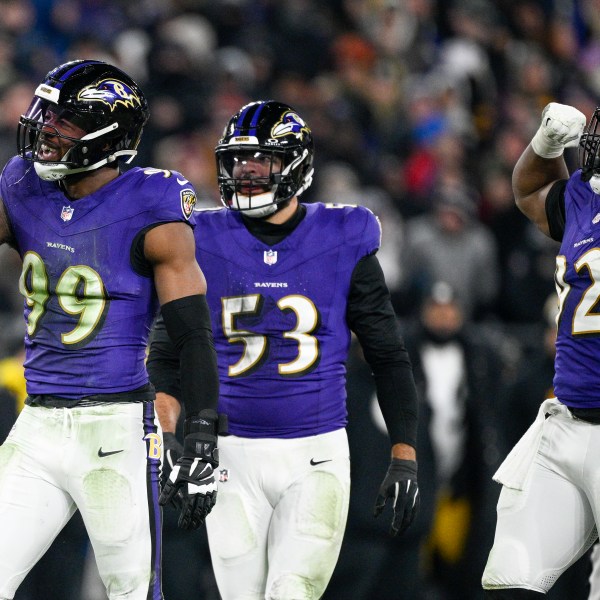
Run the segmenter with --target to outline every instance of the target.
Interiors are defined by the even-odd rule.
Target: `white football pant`
[[[92,544],[100,574],[111,600],[156,600],[162,598],[160,587],[160,545],[161,515],[158,505],[158,477],[160,465],[161,442],[154,425],[153,403],[114,403],[94,406],[63,408],[24,407],[13,429],[0,450],[0,598],[12,598],[17,588],[76,510],[80,511]]]
[[[347,518],[350,486],[349,451],[346,431],[342,429],[330,433],[296,439],[254,439],[229,436],[219,438],[220,474],[217,502],[206,521],[212,562],[222,600],[304,600],[320,598],[329,582],[339,555]]]
[[[523,588],[545,594],[564,571],[587,551],[597,538],[595,515],[600,516],[600,426],[575,419],[568,411],[548,417],[544,422],[539,446],[523,490],[502,487],[497,507],[497,523],[494,543],[483,574],[482,584],[485,589],[504,588]]]

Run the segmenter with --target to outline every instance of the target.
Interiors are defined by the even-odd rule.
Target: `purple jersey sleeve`
[[[244,226],[239,215],[225,209],[198,211],[196,233],[197,257],[208,281],[207,297],[210,307],[220,375],[220,410],[228,414],[231,433],[245,437],[267,437],[290,438],[317,434],[341,428],[346,424],[345,364],[350,342],[350,333],[346,320],[347,303],[353,269],[361,258],[377,250],[380,242],[380,226],[374,215],[365,208],[317,204],[307,205],[307,215],[293,233],[278,244],[270,247],[252,236]]]
[[[570,177],[565,190],[565,230],[557,259],[557,265],[555,277],[559,303],[558,325],[556,347],[554,391],[558,399],[568,406],[583,408],[600,407],[600,298],[600,196],[593,193],[589,184],[581,180],[579,170]]]
[[[152,278],[136,272],[132,264],[133,245],[140,233],[158,223],[181,221],[193,223],[194,189],[180,174],[154,169],[135,168],[125,172],[93,194],[75,201],[68,200],[57,184],[40,180],[29,162],[15,157],[5,168],[0,179],[0,191],[23,263],[19,287],[25,299],[24,306],[27,390],[30,395],[50,394],[68,398],[133,390],[147,383],[145,353],[150,327],[158,306]]]

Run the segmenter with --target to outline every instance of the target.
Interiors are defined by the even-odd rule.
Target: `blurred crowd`
[[[181,170],[195,185],[203,205],[219,205],[213,148],[228,117],[249,99],[274,98],[294,106],[312,127],[316,143],[316,176],[304,200],[367,204],[382,217],[385,247],[381,255],[399,316],[413,317],[427,287],[441,277],[451,280],[471,317],[516,325],[541,321],[541,304],[552,290],[555,244],[536,232],[514,208],[509,177],[515,161],[537,127],[543,106],[552,100],[573,104],[589,116],[600,93],[600,47],[598,5],[594,0],[465,0],[449,2],[430,0],[208,0],[0,0],[0,161],[2,165],[15,151],[15,123],[28,105],[35,87],[52,66],[75,57],[99,58],[118,64],[138,80],[150,101],[151,115],[136,164]],[[17,313],[20,305],[11,270],[3,269],[0,279],[0,316]]]
[[[118,65],[136,79],[149,99],[151,114],[135,165],[177,169],[195,184],[201,206],[219,206],[213,148],[228,118],[249,100],[273,98],[294,106],[311,126],[315,141],[315,179],[303,200],[367,205],[382,219],[383,243],[379,256],[411,351],[423,406],[419,473],[425,483],[422,515],[405,541],[371,536],[371,507],[380,471],[356,461],[348,535],[328,598],[477,599],[478,581],[493,536],[494,509],[498,491],[490,475],[534,416],[539,404],[551,390],[554,273],[557,244],[537,231],[514,206],[511,184],[512,167],[538,127],[542,109],[550,100],[573,105],[589,117],[600,100],[600,1],[594,0],[137,0],[0,0],[0,164],[15,153],[16,123],[29,104],[36,85],[54,65],[74,58],[96,58]],[[19,396],[18,367],[22,349],[22,299],[18,292],[20,262],[14,250],[0,248],[0,383]],[[349,363],[350,412],[367,409],[368,376],[359,358]],[[354,579],[365,552],[372,552],[373,573],[366,570],[362,589]],[[583,563],[567,597],[577,600],[578,584],[584,590],[587,565]],[[351,426],[351,443],[371,447],[365,429]],[[209,574],[198,574],[194,585],[214,589]],[[348,574],[354,574],[353,592],[343,590]],[[173,560],[165,548],[166,571]],[[198,551],[208,561],[202,539]],[[566,160],[576,167],[575,151]],[[179,591],[171,598],[187,600]]]

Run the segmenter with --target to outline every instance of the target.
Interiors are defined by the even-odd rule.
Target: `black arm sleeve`
[[[155,320],[147,363],[147,368],[150,380],[157,392],[164,392],[176,398],[181,398],[180,372],[180,367],[179,354],[167,332],[162,314]]]
[[[375,382],[378,400],[392,445],[401,442],[416,447],[417,429],[417,394],[412,371],[412,367],[391,302],[390,296],[380,264],[375,255],[370,255],[360,260],[353,272],[347,312],[348,324],[359,340],[366,360],[372,370]]]
[[[567,180],[556,181],[550,189],[546,198],[545,210],[549,227],[550,237],[556,241],[561,241],[564,234],[565,226],[565,192]]]
[[[161,311],[167,338],[160,328],[152,343],[148,365],[150,377],[157,390],[169,393],[176,391],[179,385],[181,391],[180,395],[173,394],[184,404],[187,419],[205,409],[217,409],[219,388],[216,353],[213,340],[209,309],[204,295],[194,295],[168,302],[162,306]],[[179,356],[179,375],[176,371],[177,363],[174,357]],[[168,337],[173,344],[169,346]]]

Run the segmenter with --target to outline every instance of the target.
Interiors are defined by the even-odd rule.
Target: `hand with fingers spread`
[[[410,525],[414,519],[418,510],[420,500],[417,479],[417,461],[392,458],[392,460],[378,494],[375,505],[374,512],[375,517],[382,513],[389,498],[392,502],[393,517],[389,535],[395,536],[405,531]]]
[[[174,464],[168,477],[164,483],[159,502],[162,506],[171,503],[181,510],[178,526],[183,529],[197,529],[204,521],[216,502],[217,486],[214,471],[218,465],[217,435],[218,427],[218,414],[212,409],[202,411],[198,414],[186,418],[184,426],[184,441],[182,454]],[[172,446],[171,455],[174,459],[177,449]],[[167,463],[170,449],[167,449]]]
[[[556,158],[563,154],[564,148],[577,146],[586,124],[586,116],[577,109],[571,106],[551,102],[543,109],[541,124],[531,142],[531,147],[536,154],[543,158]]]

